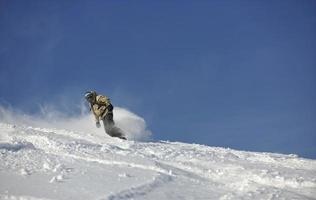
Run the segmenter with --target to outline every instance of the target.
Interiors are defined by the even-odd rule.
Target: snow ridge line
[[[143,196],[151,192],[158,187],[159,187],[173,180],[171,175],[162,174],[160,173],[159,175],[153,178],[153,181],[141,185],[136,187],[132,187],[128,189],[118,192],[115,194],[113,194],[106,198],[108,200],[118,200],[131,199]]]
[[[89,162],[95,162],[106,165],[114,165],[132,167],[147,170],[149,170],[164,174],[168,174],[170,172],[162,168],[158,167],[157,166],[157,162],[155,162],[155,166],[150,166],[127,162],[122,161],[108,160],[97,158],[87,157],[88,155],[86,154],[83,156],[72,154],[67,151],[63,151],[64,145],[64,144],[54,140],[46,135],[39,135],[39,134],[35,136],[33,135],[25,137],[24,139],[29,139],[28,142],[30,142],[37,148],[42,150],[46,153],[52,154],[53,155],[65,157],[69,157],[75,159],[77,159]],[[73,151],[71,152],[77,152],[75,151],[71,150]]]
[[[16,142],[14,143],[0,143],[0,150],[3,149],[14,152],[18,151],[22,149],[35,149],[34,145],[32,143],[20,142]]]
[[[59,156],[63,156],[72,158],[86,161],[91,162],[96,162],[100,164],[109,165],[114,165],[131,167],[136,168],[148,170],[154,171],[163,174],[168,174],[168,171],[165,170],[161,168],[153,166],[149,166],[132,163],[125,162],[121,161],[114,161],[105,160],[94,158],[84,157],[76,155],[70,154],[52,153],[50,153]]]
[[[218,183],[224,176],[234,178],[238,177],[238,174],[242,174],[247,177],[247,181],[255,183],[263,186],[282,189],[287,188],[311,187],[316,187],[316,183],[311,181],[305,180],[303,182],[299,182],[293,179],[288,180],[283,177],[269,177],[268,174],[264,175],[259,175],[255,173],[250,169],[247,170],[240,166],[233,168],[231,167],[225,170],[225,166],[222,170],[221,168],[222,173],[214,172],[210,173],[205,169],[201,169],[197,167],[189,166],[179,163],[174,164],[170,162],[159,162],[159,166],[163,168],[163,167],[171,169],[173,168],[173,174],[178,175],[176,174],[180,172],[182,176],[190,178],[189,176],[193,175],[201,180],[205,180],[206,179],[213,182],[213,181]],[[232,188],[240,188],[244,182],[240,180],[240,185],[232,184]],[[233,176],[228,173],[234,174]],[[188,174],[183,174],[185,172]],[[234,173],[231,171],[234,170]]]

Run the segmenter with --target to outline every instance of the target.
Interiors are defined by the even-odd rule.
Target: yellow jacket
[[[91,104],[91,109],[95,117],[97,123],[100,119],[102,120],[107,114],[112,113],[113,106],[112,108],[112,106],[109,98],[103,95],[98,95],[95,97],[95,101]]]

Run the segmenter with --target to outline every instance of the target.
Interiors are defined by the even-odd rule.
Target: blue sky
[[[150,1],[18,1],[0,0],[0,101],[2,105],[11,106],[30,113],[37,113],[39,105],[49,103],[74,114],[85,90],[94,89],[111,97],[114,105],[127,108],[145,118],[150,130],[154,133],[154,139],[187,142],[234,148],[243,150],[294,153],[305,157],[316,158],[316,2],[311,0],[287,1]]]

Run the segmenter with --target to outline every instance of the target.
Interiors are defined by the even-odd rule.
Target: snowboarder
[[[126,138],[121,130],[117,127],[115,125],[113,118],[113,106],[110,101],[110,99],[106,96],[102,95],[98,95],[95,91],[89,91],[85,93],[85,98],[88,102],[90,106],[90,110],[91,110],[95,117],[97,129],[101,126],[100,123],[100,118],[103,122],[104,128],[106,133],[112,137],[116,137],[127,140],[126,139]]]

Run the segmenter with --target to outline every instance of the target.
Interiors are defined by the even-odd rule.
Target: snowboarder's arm
[[[100,115],[97,114],[99,114],[98,110],[98,106],[96,105],[91,105],[91,109],[93,114],[94,114],[95,118],[95,121],[98,122],[99,122]]]

